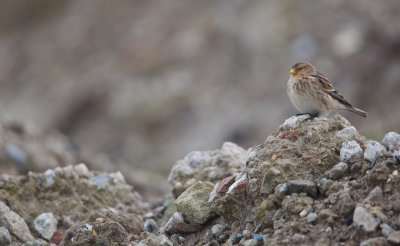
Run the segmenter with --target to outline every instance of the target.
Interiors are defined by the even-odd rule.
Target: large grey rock
[[[31,241],[34,239],[25,221],[21,216],[14,212],[10,210],[10,209],[7,205],[0,201],[0,223],[12,231],[13,234],[19,239],[24,242]]]
[[[189,223],[198,224],[203,224],[213,217],[214,213],[208,200],[210,194],[213,189],[214,185],[210,182],[206,182],[198,181],[186,190],[175,200],[175,204],[177,211],[181,212]]]
[[[351,141],[344,142],[341,149],[340,150],[340,159],[342,162],[349,163],[354,163],[359,161],[363,158],[362,157],[363,152],[360,146],[355,140],[351,140]]]
[[[384,137],[382,141],[382,143],[387,149],[391,151],[395,150],[399,150],[400,148],[400,134],[399,134],[396,132],[388,132]]]
[[[370,140],[371,141],[367,141],[367,145],[364,152],[364,159],[368,160],[370,162],[374,162],[378,156],[382,155],[386,150],[385,146],[376,141]]]
[[[353,222],[363,230],[366,232],[374,232],[380,223],[380,219],[369,213],[367,209],[360,205],[357,205],[353,216]]]

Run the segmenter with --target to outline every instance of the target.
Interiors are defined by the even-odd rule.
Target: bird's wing
[[[344,105],[348,107],[353,107],[348,101],[344,99],[344,98],[338,91],[334,89],[332,83],[329,79],[319,72],[318,72],[314,75],[313,76],[317,78],[319,82],[322,86],[323,90],[333,98],[335,99]]]

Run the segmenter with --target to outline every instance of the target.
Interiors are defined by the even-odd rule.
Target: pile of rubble
[[[195,151],[178,161],[172,169],[168,179],[172,187],[172,194],[165,197],[161,203],[151,206],[145,203],[134,189],[125,182],[120,172],[111,174],[91,172],[82,164],[49,170],[42,174],[29,173],[25,176],[16,177],[3,174],[0,178],[0,244],[45,245],[50,242],[59,245],[91,245],[96,244],[115,245],[281,245],[305,244],[310,245],[400,245],[400,183],[400,134],[393,132],[387,133],[381,142],[367,140],[343,117],[337,115],[330,118],[317,118],[310,120],[305,116],[295,116],[290,118],[262,144],[247,151],[233,143],[224,143],[221,149],[210,151]]]

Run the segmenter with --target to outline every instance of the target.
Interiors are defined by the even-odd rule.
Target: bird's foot
[[[309,117],[305,120],[313,120],[316,116],[317,118],[319,114],[317,113],[298,113],[300,114],[296,114],[296,116],[308,115]]]

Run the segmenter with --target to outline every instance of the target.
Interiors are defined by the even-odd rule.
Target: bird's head
[[[294,77],[295,78],[299,78],[303,77],[308,76],[315,73],[316,72],[316,68],[311,64],[307,62],[298,62],[292,66],[290,72],[290,76]]]

